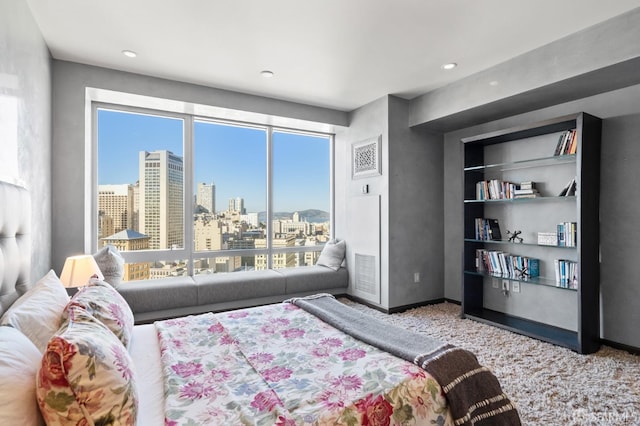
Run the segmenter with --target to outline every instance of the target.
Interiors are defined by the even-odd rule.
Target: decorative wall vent
[[[378,295],[378,288],[376,280],[376,257],[372,255],[365,255],[355,253],[355,290],[372,295]]]
[[[380,163],[380,137],[370,139],[352,144],[352,178],[356,178],[379,175],[381,174]]]

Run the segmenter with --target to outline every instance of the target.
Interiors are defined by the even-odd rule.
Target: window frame
[[[183,248],[128,251],[122,253],[126,263],[133,263],[163,261],[187,261],[187,275],[194,276],[194,261],[203,258],[267,255],[267,269],[272,269],[274,254],[293,252],[297,253],[320,252],[323,246],[274,247],[272,231],[273,223],[273,132],[281,132],[327,138],[329,146],[329,239],[334,239],[335,229],[335,133],[305,129],[211,116],[135,106],[89,99],[90,115],[88,126],[91,135],[88,139],[85,156],[87,167],[85,175],[89,184],[85,186],[88,201],[85,205],[85,252],[96,252],[98,248],[98,110],[103,109],[119,112],[150,115],[183,120],[183,139],[184,191],[183,203],[184,219],[183,225],[185,243]],[[193,193],[195,187],[194,160],[195,139],[194,126],[196,121],[233,126],[258,128],[266,130],[266,225],[267,247],[258,249],[205,250],[196,251],[193,245],[194,234],[193,223],[194,206],[189,195]]]

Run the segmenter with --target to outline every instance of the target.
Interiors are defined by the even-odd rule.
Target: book
[[[560,136],[554,151],[554,156],[566,155],[571,154],[575,154],[577,150],[577,133],[575,129],[564,131]]]
[[[565,246],[565,240],[564,227],[562,224],[558,224],[557,227],[557,245],[560,246]]]
[[[516,199],[529,198],[537,198],[541,196],[539,192],[533,192],[535,193],[527,194],[520,194],[515,196]]]
[[[531,258],[527,258],[527,269],[530,277],[538,277],[539,275],[540,267],[539,263],[539,259]]]
[[[576,192],[576,188],[577,186],[575,177],[571,182],[567,191],[565,195],[566,196],[574,196]]]
[[[538,190],[533,188],[529,188],[531,189],[518,189],[514,190],[514,195],[522,195],[538,193]]]
[[[578,274],[578,265],[576,262],[572,262],[572,269],[570,275],[569,288],[574,289],[578,289],[579,285]]]
[[[561,152],[562,144],[565,135],[563,132],[559,137],[554,153],[554,156],[559,156]]]
[[[498,221],[497,219],[486,219],[489,223],[490,239],[493,240],[500,240],[503,238],[502,237]]]
[[[523,190],[528,190],[535,189],[536,183],[532,181],[529,181],[525,182],[521,182],[518,189]]]
[[[570,196],[575,195],[575,192],[577,187],[576,182],[576,178],[574,177],[569,181],[558,195],[559,196]]]
[[[502,238],[499,223],[497,219],[475,218],[474,224],[475,238],[477,240],[481,240],[485,241],[490,240],[501,240]]]
[[[577,131],[575,130],[573,130],[572,137],[568,152],[566,153],[571,154],[575,154],[577,151]]]
[[[494,179],[481,181],[476,182],[475,193],[476,200],[508,199],[513,198],[513,191],[516,189],[517,185],[511,182]]]

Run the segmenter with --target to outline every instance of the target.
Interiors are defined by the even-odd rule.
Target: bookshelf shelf
[[[581,353],[592,353],[599,349],[599,183],[601,120],[585,112],[462,139],[464,150],[463,180],[464,240],[462,316],[566,347]],[[539,190],[540,196],[529,198],[475,199],[488,197],[482,189],[489,181],[506,183],[504,194],[523,188]],[[553,231],[562,236],[560,225],[570,223],[573,246],[537,244],[535,233]],[[514,279],[516,266],[525,264],[525,259],[540,276]],[[569,140],[574,154],[556,155],[563,139]],[[507,241],[506,230],[522,232],[526,242]],[[578,283],[577,289],[558,284],[565,278]],[[502,234],[502,239],[484,240],[482,236]],[[556,196],[571,187],[571,196]],[[484,222],[492,223],[491,230],[481,229]],[[500,280],[499,288],[494,288],[495,280]],[[502,230],[493,228],[497,222]]]
[[[552,326],[545,325],[538,322],[499,312],[487,309],[479,308],[481,309],[471,309],[465,315],[465,317],[471,319],[487,324],[499,327],[513,332],[542,340],[571,349],[577,352],[581,352],[578,333],[568,330]]]
[[[555,248],[565,250],[576,250],[578,246],[564,246],[543,244],[529,243],[524,242],[520,243],[512,242],[504,239],[498,240],[481,240],[469,238],[464,238],[465,243],[490,244],[501,244],[515,246],[528,246],[541,247],[553,249]]]
[[[576,162],[577,154],[568,154],[566,155],[562,155],[545,157],[508,162],[492,164],[485,164],[463,168],[465,172],[497,168],[501,171],[513,170],[521,168],[525,168],[549,166],[574,163]]]
[[[468,274],[478,276],[485,278],[493,278],[501,280],[515,281],[528,284],[535,285],[541,285],[555,288],[559,290],[572,291],[577,291],[577,289],[570,288],[564,287],[560,287],[556,285],[555,279],[552,279],[540,277],[536,277],[524,279],[517,278],[499,275],[494,275],[485,273],[481,273],[476,271],[466,271],[465,269],[464,274]]]
[[[557,201],[575,201],[576,196],[542,196],[540,197],[531,198],[493,199],[480,200],[472,199],[465,199],[463,203],[529,203]]]

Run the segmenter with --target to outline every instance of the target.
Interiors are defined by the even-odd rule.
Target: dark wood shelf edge
[[[577,332],[530,320],[488,309],[468,309],[462,313],[462,317],[474,320],[483,323],[505,329],[509,331],[568,348],[579,353],[587,353],[580,348],[578,334]]]

